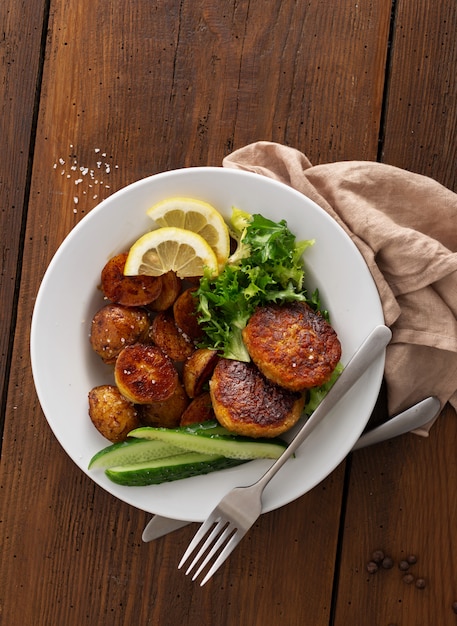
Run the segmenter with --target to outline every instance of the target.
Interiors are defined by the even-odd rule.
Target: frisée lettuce
[[[305,273],[302,258],[303,251],[315,243],[313,239],[296,242],[296,237],[290,231],[285,220],[275,222],[258,214],[251,215],[234,208],[229,226],[232,237],[237,241],[237,248],[231,256],[222,272],[216,277],[211,277],[209,273],[205,273],[197,290],[199,322],[205,333],[205,339],[201,341],[201,346],[216,349],[226,358],[248,362],[250,358],[243,341],[241,332],[257,307],[271,303],[279,303],[295,301],[304,301],[316,310],[320,310],[319,294],[317,290],[309,296],[303,284]]]

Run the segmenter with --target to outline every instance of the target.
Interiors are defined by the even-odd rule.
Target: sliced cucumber
[[[276,459],[282,454],[287,444],[279,439],[254,439],[246,437],[236,436],[218,425],[213,428],[199,428],[189,427],[174,429],[147,427],[141,427],[130,432],[129,436],[137,438],[161,441],[185,450],[210,455],[223,456],[228,458],[248,460],[260,458]]]
[[[120,443],[113,444],[104,448],[95,454],[90,461],[88,467],[89,469],[100,468],[107,468],[115,466],[144,462],[177,454],[182,453],[182,449],[165,442],[158,440],[134,439],[132,438]]]
[[[113,467],[106,469],[105,473],[110,480],[118,484],[126,486],[145,486],[178,480],[204,474],[238,465],[247,461],[238,459],[232,459],[216,455],[189,452],[168,457],[164,459],[158,459],[146,462]]]

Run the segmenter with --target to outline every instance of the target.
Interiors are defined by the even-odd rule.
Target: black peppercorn
[[[401,571],[406,571],[409,569],[410,565],[407,560],[404,560],[400,561],[398,566]]]
[[[417,557],[414,555],[409,555],[406,560],[410,565],[416,564],[417,562]]]
[[[380,564],[383,560],[385,556],[384,552],[381,550],[375,550],[372,555],[372,559],[375,563]]]
[[[413,575],[409,573],[404,576],[403,577],[403,582],[407,584],[411,584],[415,580]]]
[[[457,614],[457,601],[454,601],[452,605],[452,609],[455,614]]]
[[[426,587],[426,583],[424,579],[422,578],[418,578],[415,584],[416,588],[420,589],[424,589]]]
[[[382,561],[382,567],[385,569],[390,569],[393,567],[394,563],[391,557],[385,557]]]
[[[374,561],[370,561],[367,565],[367,571],[371,574],[373,574],[377,572],[378,570],[378,565]]]

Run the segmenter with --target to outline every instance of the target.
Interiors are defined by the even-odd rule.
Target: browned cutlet
[[[313,387],[319,386],[328,381],[341,356],[341,346],[336,333],[330,324],[319,314],[313,311],[305,302],[295,302],[280,306],[275,304],[259,307],[251,317],[242,334],[244,342],[253,361],[268,379],[281,386],[293,391],[298,391]]]
[[[288,430],[296,423],[300,416],[304,405],[304,394],[289,391],[274,384],[265,378],[252,362],[248,363],[227,359],[220,359],[216,366],[210,382],[210,392],[213,408],[218,421],[229,430],[237,434],[253,437],[275,437]]]

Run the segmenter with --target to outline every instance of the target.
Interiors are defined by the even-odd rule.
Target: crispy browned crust
[[[114,443],[120,442],[125,440],[129,432],[141,425],[136,407],[130,402],[122,396],[118,389],[112,385],[103,385],[94,388],[88,393],[89,409],[89,415],[93,424],[100,433],[110,441]]]
[[[203,336],[203,331],[198,322],[197,313],[197,301],[193,293],[196,291],[197,287],[192,287],[185,290],[174,302],[173,309],[174,318],[178,327],[192,339],[197,340]]]
[[[172,271],[170,271],[161,276],[162,284],[162,290],[159,296],[146,307],[153,311],[162,311],[171,307],[181,292],[182,280]]]
[[[289,391],[274,384],[265,378],[253,363],[247,363],[226,359],[219,359],[210,382],[210,391],[213,408],[218,421],[228,429],[237,434],[253,437],[274,437],[290,429],[300,417],[304,404],[303,394]]]
[[[182,414],[180,422],[180,426],[186,426],[191,424],[200,423],[215,419],[215,416],[209,392],[205,392],[193,399]]]
[[[199,348],[193,352],[191,356],[185,361],[183,368],[183,380],[186,391],[190,398],[194,398],[200,394],[204,386],[209,380],[219,358],[217,351],[205,348]]]
[[[250,319],[242,334],[247,349],[253,361],[267,378],[279,385],[293,391],[319,386],[328,381],[341,356],[341,346],[335,331],[325,319],[304,303],[297,302],[281,306],[273,305],[259,307]]]
[[[123,349],[117,358],[114,370],[115,383],[124,397],[136,404],[147,404],[165,400],[173,394],[178,384],[178,373],[169,357],[157,346],[141,344],[136,344]]]
[[[128,345],[140,342],[147,341],[150,325],[150,321],[147,312],[140,308],[134,307],[128,307],[121,305],[109,303],[100,309],[95,315],[92,321],[90,340],[93,350],[107,363],[113,363],[122,349]]]
[[[177,387],[171,396],[167,400],[139,406],[139,414],[141,422],[147,426],[170,428],[174,428],[180,426],[181,417],[189,403],[189,400],[182,384],[178,383]]]
[[[155,277],[143,275],[139,276],[124,276],[124,269],[127,257],[127,253],[122,253],[110,259],[103,268],[101,274],[101,287],[104,294],[111,301],[128,306],[142,306],[150,303],[158,298],[162,290],[162,277]]]
[[[156,314],[153,321],[150,332],[150,336],[153,342],[157,345],[173,360],[179,362],[185,361],[195,351],[195,346],[193,342],[176,324],[171,311],[161,311]]]

